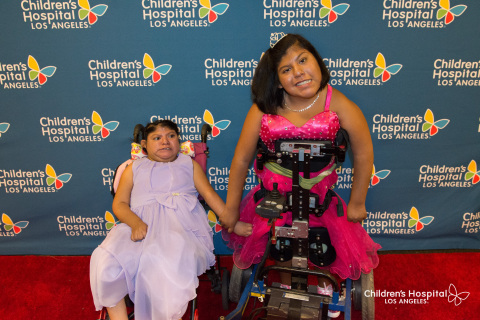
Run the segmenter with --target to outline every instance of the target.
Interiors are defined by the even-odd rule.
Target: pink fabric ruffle
[[[336,260],[326,269],[344,279],[349,278],[356,280],[360,277],[361,273],[368,273],[374,268],[378,266],[379,261],[377,251],[382,247],[372,240],[361,224],[347,221],[347,207],[342,199],[345,216],[337,217],[337,205],[339,197],[333,197],[330,206],[321,217],[310,216],[310,227],[324,227],[328,229],[332,244],[335,248],[337,255]],[[240,212],[240,221],[252,223],[253,227],[252,235],[248,237],[243,237],[223,231],[222,235],[228,246],[234,250],[233,258],[236,266],[242,269],[248,268],[253,264],[259,263],[265,251],[270,228],[267,224],[268,220],[259,216],[255,212],[256,205],[253,196],[261,187],[257,186],[241,201]],[[292,189],[292,182],[290,178],[275,174],[265,168],[261,171],[256,170],[259,178],[264,183],[265,189],[273,190],[273,183],[278,183],[278,189],[283,194]],[[337,181],[337,175],[334,171],[310,190],[318,194],[322,203],[327,192]],[[276,226],[291,225],[291,212],[282,214],[282,218],[276,221]],[[313,177],[328,169],[333,163],[319,172],[311,175]]]

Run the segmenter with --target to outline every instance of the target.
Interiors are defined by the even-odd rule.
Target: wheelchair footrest
[[[275,320],[286,319],[320,319],[324,307],[328,309],[333,302],[332,298],[338,300],[338,293],[334,293],[334,297],[323,296],[316,293],[316,286],[309,286],[308,292],[293,290],[288,290],[281,288],[279,284],[275,283],[266,289],[266,294],[270,296],[267,308],[269,319]],[[330,308],[335,310],[338,308]]]

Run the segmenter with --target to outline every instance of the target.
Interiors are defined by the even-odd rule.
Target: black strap
[[[315,215],[319,217],[329,208],[332,198],[333,197],[337,197],[337,216],[340,217],[344,216],[344,211],[342,202],[339,196],[331,189],[329,189],[326,194],[324,200],[324,201],[320,206],[320,211]],[[264,187],[262,182],[260,182],[260,189],[256,192],[255,192],[253,196],[255,203],[257,203],[266,196],[267,191],[268,190]]]
[[[262,182],[260,180],[260,189],[256,192],[255,192],[253,196],[256,205],[256,203],[257,203],[266,196],[267,190],[264,186]]]
[[[344,213],[343,204],[340,197],[332,190],[331,191],[336,198],[337,196],[337,216],[340,217],[344,216]]]

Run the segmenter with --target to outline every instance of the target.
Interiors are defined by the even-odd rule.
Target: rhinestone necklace
[[[315,104],[319,97],[319,94],[321,93],[318,93],[316,98],[315,99],[311,104],[306,107],[302,109],[293,109],[289,107],[284,98],[284,107],[293,112],[302,112],[309,109],[310,108]]]

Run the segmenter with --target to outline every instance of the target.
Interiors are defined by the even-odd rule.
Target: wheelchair
[[[226,316],[222,316],[218,320],[261,319],[273,320],[290,319],[329,319],[328,311],[343,311],[345,320],[351,320],[351,304],[357,310],[362,310],[362,320],[374,320],[374,298],[365,296],[364,291],[374,291],[373,273],[363,274],[359,280],[347,279],[341,283],[334,277],[320,270],[312,270],[308,268],[308,260],[319,266],[327,266],[335,260],[336,253],[331,243],[326,228],[309,228],[309,216],[314,214],[320,217],[329,206],[332,196],[337,196],[332,190],[328,192],[323,203],[319,204],[318,196],[303,187],[301,180],[310,178],[311,167],[316,172],[327,165],[333,156],[337,162],[344,162],[348,144],[348,133],[344,130],[340,130],[334,143],[327,141],[286,140],[276,142],[274,153],[270,152],[264,147],[260,147],[257,156],[257,168],[262,171],[264,165],[280,164],[284,168],[291,168],[292,190],[284,196],[278,191],[275,182],[272,191],[265,190],[255,201],[263,197],[256,209],[256,214],[267,219],[270,226],[269,241],[260,263],[244,270],[240,269],[234,265],[229,282],[228,297],[230,301],[238,303],[236,309]],[[267,285],[266,279],[271,271],[291,273],[292,281],[291,289],[283,289],[278,282]],[[315,286],[308,283],[308,276],[329,279],[333,287],[333,296],[318,294]],[[292,211],[292,226],[275,227],[275,221],[286,211]],[[269,256],[277,261],[286,262],[291,266],[265,265]],[[260,300],[260,307],[247,308],[250,298]],[[339,216],[344,214],[341,202],[336,211]],[[247,318],[247,310],[252,310]],[[263,313],[264,317],[257,317]],[[303,178],[299,175],[303,172]]]
[[[200,165],[205,173],[209,150],[207,143],[208,136],[212,131],[211,125],[203,124],[201,131],[201,142],[191,143],[193,142],[185,142],[181,144],[181,152],[190,156]],[[143,125],[138,124],[134,127],[131,153],[131,157],[118,166],[115,171],[111,191],[112,196],[114,197],[122,174],[127,167],[135,160],[145,156],[146,154],[141,147],[140,143],[143,138]],[[216,293],[220,294],[222,291],[222,281],[225,282],[225,280],[220,278],[220,271],[213,266],[205,272],[206,273],[211,284],[211,290]],[[190,301],[190,309],[189,320],[198,320],[199,317],[196,298]],[[124,297],[127,308],[128,319],[134,319],[134,305],[128,295]],[[105,307],[101,310],[97,320],[106,320],[110,319],[106,308]],[[200,198],[198,199],[204,208],[207,206],[204,200]],[[224,270],[225,276],[227,275]]]

